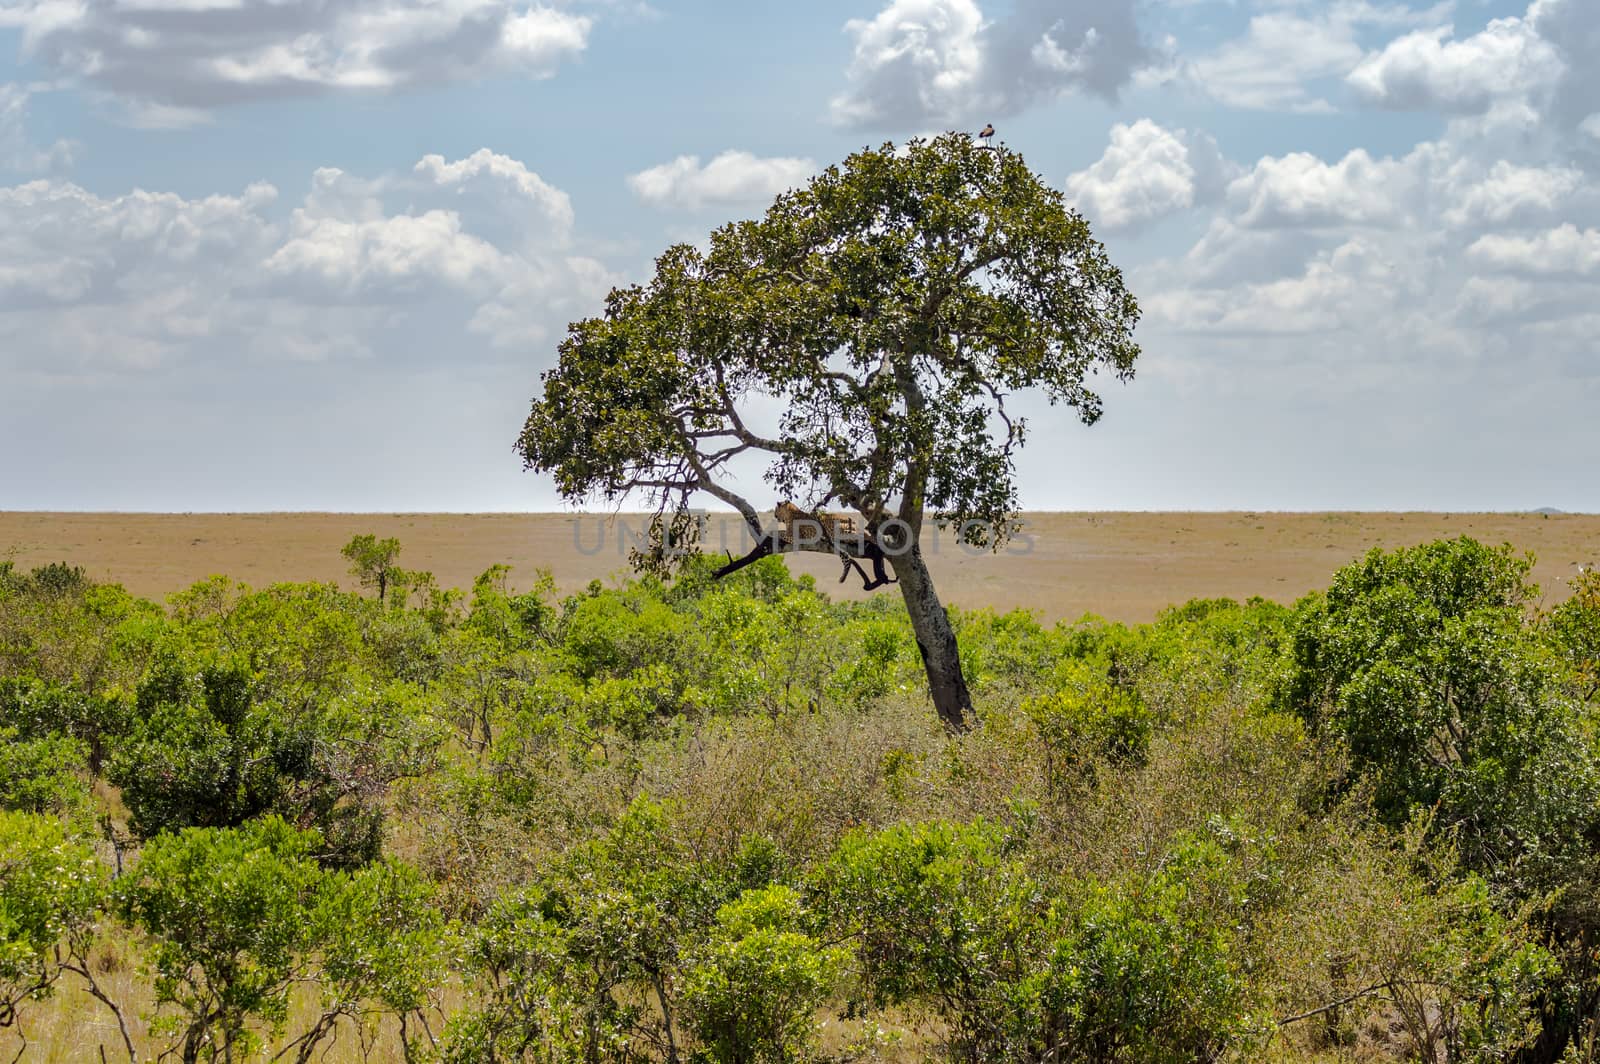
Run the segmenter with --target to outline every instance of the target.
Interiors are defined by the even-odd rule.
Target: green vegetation
[[[911,619],[893,598],[834,603],[769,557],[716,581],[711,560],[560,598],[546,578],[519,593],[498,565],[460,594],[395,566],[400,546],[361,536],[348,550],[361,593],[311,583],[254,590],[214,577],[156,606],[59,564],[24,574],[0,565],[0,1053],[34,1059],[718,1062],[921,1060],[1049,1062],[1337,1061],[1341,1060],[1595,1062],[1600,1035],[1599,580],[1583,573],[1562,605],[1538,611],[1525,558],[1464,539],[1366,555],[1296,606],[1197,600],[1133,628],[1089,618],[1046,628],[1028,614],[950,611],[976,724],[960,734],[938,728]]]

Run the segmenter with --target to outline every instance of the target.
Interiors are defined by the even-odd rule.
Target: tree
[[[372,533],[354,536],[340,551],[351,564],[350,572],[363,587],[372,588],[380,602],[387,602],[389,587],[405,574],[395,564],[402,547],[398,539],[391,537],[380,540]]]
[[[1549,641],[1569,669],[1571,686],[1575,695],[1586,702],[1593,701],[1600,693],[1600,571],[1585,568],[1570,583],[1572,596],[1543,619]]]
[[[926,517],[967,544],[998,549],[1016,530],[1015,456],[1027,426],[1006,404],[1015,391],[1035,387],[1091,425],[1103,411],[1090,379],[1101,370],[1129,379],[1138,350],[1131,337],[1139,309],[1087,224],[1010,149],[981,147],[966,135],[952,134],[859,152],[776,201],[761,220],[729,224],[712,233],[708,252],[678,244],[661,255],[650,283],[611,291],[603,315],[573,323],[517,443],[525,468],[551,474],[569,502],[645,497],[653,511],[652,534],[634,563],[664,570],[700,540],[689,503],[702,493],[738,510],[760,553],[799,548],[863,558],[887,555],[913,625],[937,711],[948,729],[966,729],[972,709],[953,630],[930,577],[920,542]],[[782,539],[763,529],[756,505],[732,487],[735,470],[761,462],[778,498],[802,501],[807,512],[837,502],[858,514],[857,535]],[[763,428],[760,411],[777,407],[774,428]]]

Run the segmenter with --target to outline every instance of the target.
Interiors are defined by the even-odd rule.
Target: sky
[[[0,0],[0,509],[140,510],[539,511],[562,507],[550,480],[522,471],[512,444],[568,322],[599,312],[610,287],[645,280],[659,251],[765,209],[774,196],[861,147],[988,123],[1089,221],[1143,307],[1136,378],[1105,386],[1105,417],[1094,428],[1035,403],[1018,480],[1026,509],[1600,509],[1600,4],[1592,0],[1412,4],[1397,0],[814,0],[805,4],[584,0]]]

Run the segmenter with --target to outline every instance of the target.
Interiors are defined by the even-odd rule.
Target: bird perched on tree
[[[991,123],[986,125],[979,133],[979,138],[986,142],[995,135],[995,127]]]

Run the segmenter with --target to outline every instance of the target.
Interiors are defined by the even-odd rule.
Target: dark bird
[[[995,128],[992,124],[986,124],[979,134],[979,138],[986,141],[994,136],[995,132]]]

